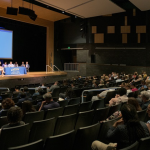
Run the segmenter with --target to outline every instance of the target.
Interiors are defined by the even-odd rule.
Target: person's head
[[[125,86],[126,90],[129,90],[131,87],[129,83],[126,83]]]
[[[131,85],[131,89],[137,88],[136,87],[135,83],[132,83]]]
[[[10,124],[14,124],[20,122],[22,119],[23,114],[21,108],[19,107],[11,107],[8,111],[7,115],[7,119]]]
[[[24,92],[28,92],[28,87],[26,85],[24,88]]]
[[[126,95],[127,91],[125,88],[119,88],[118,93],[120,96]]]
[[[141,94],[142,101],[145,102],[149,100],[150,96],[149,92],[145,91],[142,91]]]
[[[142,75],[139,75],[138,78],[141,79],[142,77]]]
[[[122,82],[120,86],[121,88],[125,88],[126,83],[124,82]]]
[[[5,65],[7,65],[7,62],[5,62]]]
[[[23,64],[24,64],[23,60],[22,63]]]
[[[148,89],[149,91],[150,89],[150,84],[147,85]]]
[[[26,97],[26,93],[22,92],[20,95],[21,98],[25,98]]]
[[[12,64],[12,61],[10,61],[10,64]]]
[[[31,101],[27,100],[23,102],[22,105],[22,110],[24,115],[26,112],[34,112],[35,110],[35,109],[32,104]]]
[[[143,85],[145,85],[146,84],[144,80],[142,80],[141,83]]]
[[[134,106],[130,104],[124,104],[121,108],[121,112],[124,122],[125,126],[126,125],[128,133],[130,143],[133,143],[138,140],[146,136],[145,133],[145,132],[138,119],[137,111],[136,110]]]
[[[38,88],[38,91],[40,95],[43,95],[43,89],[42,88]]]
[[[15,86],[15,91],[18,91],[19,90],[19,86]]]
[[[142,110],[137,100],[133,97],[129,97],[128,100],[128,104],[130,104],[134,106],[136,110],[137,111],[141,111]]]
[[[10,98],[7,98],[3,100],[2,103],[2,108],[5,109],[9,109],[14,106],[15,106],[15,105],[14,101]]]
[[[58,85],[58,81],[55,81],[54,85]]]
[[[40,84],[43,86],[45,86],[45,83]]]
[[[100,80],[100,84],[104,84],[104,81],[102,80]]]
[[[43,95],[43,97],[48,104],[50,101],[53,101],[52,96],[50,93],[47,93]]]
[[[28,64],[28,61],[26,61],[26,64]]]
[[[65,96],[70,98],[74,98],[75,96],[74,90],[70,88],[69,87],[66,91],[66,95]]]
[[[75,83],[71,83],[71,87],[75,87]]]

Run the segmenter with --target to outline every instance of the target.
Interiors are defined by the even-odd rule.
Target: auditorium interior
[[[148,150],[150,146],[150,45],[150,0],[47,0],[0,0],[0,102],[0,150],[84,150]],[[10,48],[11,57],[7,57],[6,49],[11,42]],[[10,31],[12,38],[10,42],[8,37],[3,37],[3,31],[6,35]],[[14,67],[9,67],[11,61]],[[6,38],[6,43],[1,42]],[[6,68],[5,63],[9,64]],[[29,66],[25,63],[28,62]]]

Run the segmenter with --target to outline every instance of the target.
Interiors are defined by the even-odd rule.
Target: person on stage
[[[29,72],[30,64],[29,66],[28,62],[27,60],[25,66],[27,71]]]
[[[25,65],[23,61],[21,65],[23,67],[25,67]]]
[[[11,60],[9,65],[8,63],[8,67],[14,67],[14,63],[13,65]]]
[[[18,63],[16,62],[15,61],[14,67],[18,67]]]
[[[2,76],[3,76],[5,72],[4,71],[4,67],[1,66],[1,61],[0,63],[0,71],[2,72]]]
[[[6,62],[1,66],[5,68],[6,67],[8,67],[7,62]]]

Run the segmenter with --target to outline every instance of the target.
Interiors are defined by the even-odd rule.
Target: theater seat
[[[44,142],[42,141],[44,140],[40,140],[27,144],[15,147],[11,147],[7,149],[9,150],[42,150]]]
[[[54,131],[55,124],[56,120],[55,118],[52,118],[50,119],[38,121],[34,121],[30,131],[29,142],[33,142],[39,140],[39,139],[43,139],[45,141],[48,137],[53,135]]]
[[[73,150],[91,150],[91,145],[94,140],[97,140],[98,135],[100,127],[100,124],[98,123],[90,126],[84,127],[78,129],[75,137],[74,147]]]
[[[44,150],[72,150],[73,146],[73,145],[75,134],[73,129],[72,131],[62,134],[54,136],[50,136],[46,141],[44,148]]]
[[[29,124],[24,124],[26,125],[23,125],[15,127],[5,128],[1,130],[0,141],[0,150],[7,150],[8,147],[20,146],[21,145],[26,144],[28,143],[29,133]]]
[[[136,141],[136,142],[132,144],[132,145],[125,148],[119,150],[137,150],[138,148],[139,142]],[[143,150],[144,150],[144,149],[143,148]]]
[[[56,123],[55,128],[54,135],[65,134],[63,133],[69,132],[73,130],[74,130],[77,117],[77,114],[70,114],[72,115],[60,116],[58,117]]]

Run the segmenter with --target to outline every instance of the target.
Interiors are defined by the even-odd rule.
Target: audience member
[[[141,106],[142,110],[147,109],[147,108],[150,103],[150,93],[146,91],[142,91],[141,94],[142,102]]]
[[[27,100],[22,103],[22,108],[23,114],[24,116],[26,112],[32,112],[36,111],[31,102],[32,101]]]
[[[15,92],[14,90],[13,95],[14,99],[15,97],[19,98],[21,93],[22,93],[20,90],[19,86],[15,86]]]
[[[120,88],[118,91],[118,95],[116,95],[116,97],[111,99],[109,102],[109,106],[115,105],[120,103],[123,102],[127,102],[128,100],[128,98],[126,94],[127,94],[127,90],[124,88]]]
[[[51,86],[50,89],[47,89],[47,92],[53,93],[54,89],[59,88],[58,83],[58,82],[57,80],[54,84],[54,85]]]
[[[121,109],[121,113],[123,118],[122,118],[114,123],[114,124],[108,131],[106,135],[106,136],[109,141],[110,142],[117,143],[117,149],[121,149],[129,146],[135,142],[141,140],[139,139],[147,137],[149,136],[149,132],[147,127],[145,123],[140,121],[141,122],[139,122],[136,110],[134,106],[129,104],[124,104]],[[100,144],[98,141],[94,141],[92,144],[92,149],[95,150],[100,150],[99,145]]]
[[[26,97],[31,97],[31,94],[30,94],[27,86],[25,86],[23,90],[24,92],[25,94],[26,92]]]
[[[6,110],[8,110],[12,107],[16,105],[15,104],[14,102],[11,98],[7,98],[3,100],[2,103],[2,109],[0,111],[0,115],[1,117],[1,113]]]
[[[22,92],[20,95],[21,100],[20,98],[16,104],[17,106],[21,107],[22,106],[22,102],[26,101],[24,100],[28,100],[32,101],[32,98],[29,98],[26,94],[25,92]]]
[[[130,84],[128,83],[125,84],[125,88],[127,91],[127,95],[133,91],[130,89]]]
[[[43,101],[37,105],[40,105],[39,111],[44,110],[46,110],[60,107],[59,103],[58,103],[54,101],[53,102],[52,95],[49,93],[45,93],[47,94],[43,95],[43,97],[45,101]]]
[[[132,82],[131,87],[132,92],[138,91],[138,90],[135,85],[135,83],[133,83]]]
[[[26,124],[22,121],[21,122],[23,115],[22,110],[18,107],[11,107],[8,111],[7,115],[7,119],[9,123],[3,126],[2,125],[2,130],[4,128],[8,128],[18,126]]]
[[[146,84],[144,80],[142,80],[141,83],[142,86],[139,87],[138,90],[142,90],[147,88]]]

